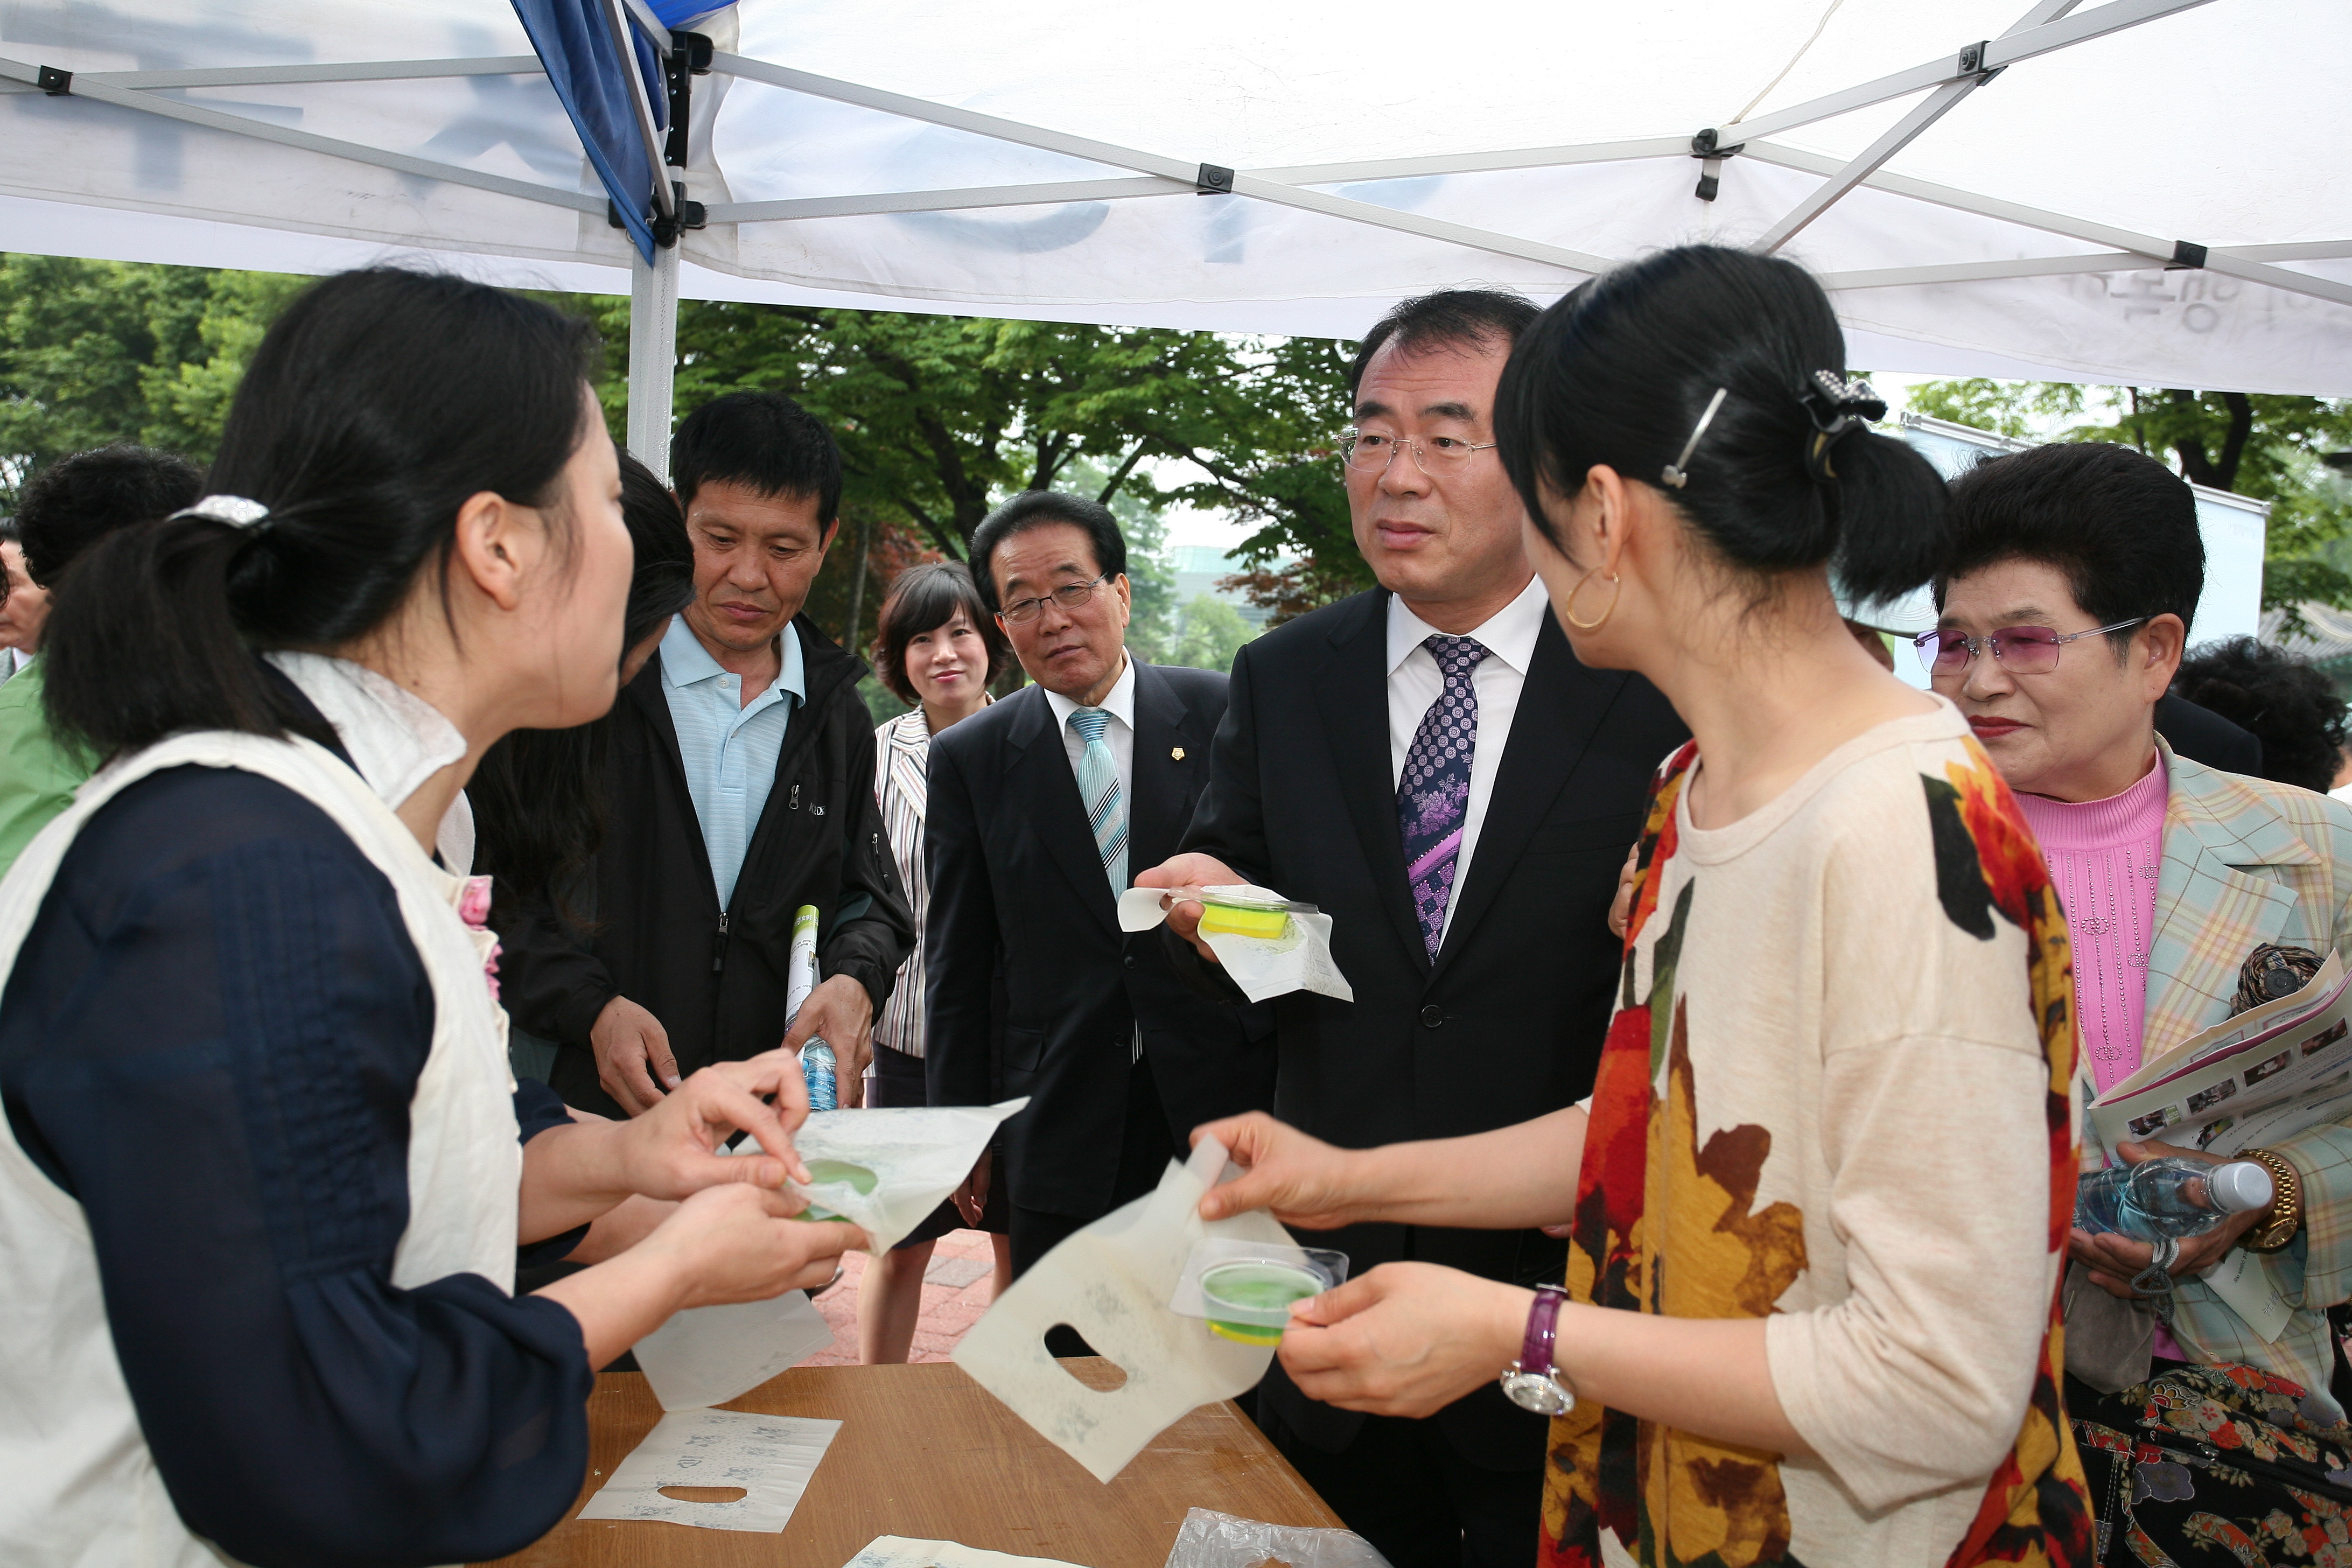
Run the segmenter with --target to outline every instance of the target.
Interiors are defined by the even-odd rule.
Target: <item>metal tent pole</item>
[[[627,447],[632,453],[666,481],[669,476],[669,451],[676,360],[679,251],[676,246],[657,248],[650,265],[631,247],[630,358],[627,407]]]

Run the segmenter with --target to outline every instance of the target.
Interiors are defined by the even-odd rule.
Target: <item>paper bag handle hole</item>
[[[1099,1392],[1116,1391],[1124,1385],[1129,1377],[1128,1372],[1115,1362],[1097,1356],[1057,1358],[1057,1364],[1071,1377],[1088,1388]],[[1070,1328],[1065,1324],[1056,1324],[1055,1328]]]
[[[745,1489],[731,1487],[703,1487],[671,1485],[656,1489],[661,1495],[675,1500],[696,1503],[724,1503],[742,1500],[748,1494]]]

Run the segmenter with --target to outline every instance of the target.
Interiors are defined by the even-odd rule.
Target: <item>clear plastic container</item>
[[[1202,1319],[1211,1335],[1242,1344],[1270,1346],[1278,1342],[1294,1303],[1334,1288],[1347,1278],[1349,1260],[1343,1252],[1210,1237],[1196,1243],[1169,1305],[1177,1314]]]

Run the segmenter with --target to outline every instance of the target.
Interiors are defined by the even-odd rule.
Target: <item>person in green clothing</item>
[[[71,562],[92,542],[117,529],[158,520],[194,503],[202,492],[202,477],[193,463],[174,454],[138,446],[116,445],[75,454],[41,469],[23,487],[14,524],[26,574],[37,587],[53,594]],[[4,875],[39,830],[71,804],[76,790],[93,770],[94,760],[58,742],[50,731],[43,703],[41,661],[37,657],[0,687],[0,877]],[[37,626],[17,644],[21,652],[38,656]]]

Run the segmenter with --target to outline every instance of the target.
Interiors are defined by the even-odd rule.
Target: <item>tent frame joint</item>
[[[2165,270],[2189,270],[2204,269],[2208,264],[2209,249],[2206,246],[2184,240],[2175,240],[2171,258]]]
[[[1690,156],[1702,160],[1702,171],[1694,191],[1696,198],[1708,203],[1717,200],[1719,194],[1722,161],[1742,152],[1746,143],[1736,143],[1728,147],[1719,147],[1719,131],[1709,126],[1699,131],[1691,139]]]
[[[663,248],[675,247],[684,231],[703,229],[709,225],[707,204],[686,198],[684,182],[672,181],[673,211],[666,214],[657,213],[650,219],[650,226],[657,246]],[[616,229],[626,228],[618,206],[608,198],[606,205],[608,226]]]
[[[71,96],[74,72],[45,65],[37,68],[36,84],[39,91],[50,97]]]
[[[1195,181],[1195,194],[1202,195],[1233,195],[1235,172],[1233,168],[1203,162],[1198,167]]]

